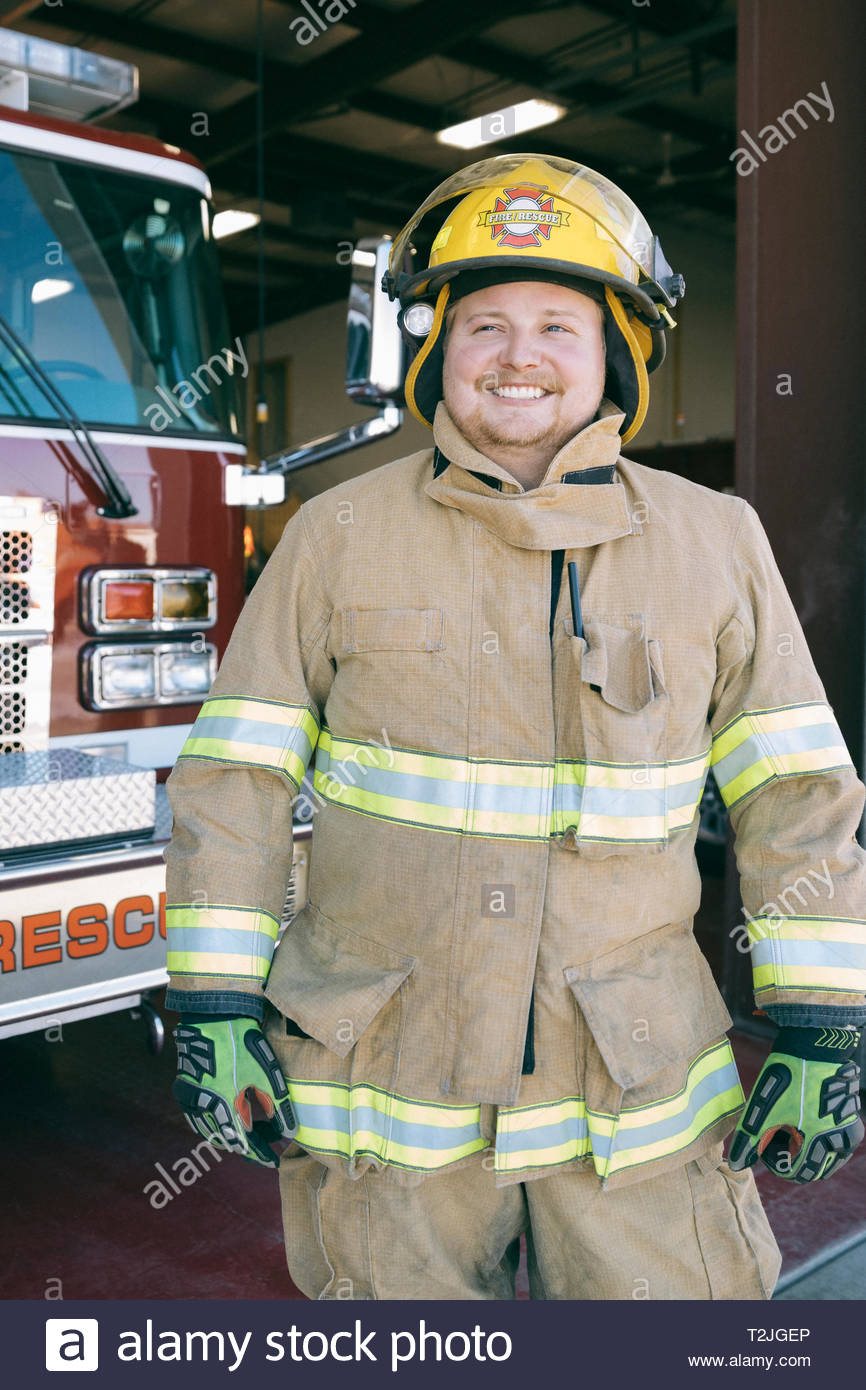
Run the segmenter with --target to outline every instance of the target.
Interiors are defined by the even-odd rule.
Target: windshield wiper
[[[106,503],[96,509],[99,515],[112,519],[123,519],[139,513],[125,485],[92,437],[87,427],[17,333],[0,313],[0,340],[74,436],[84,457],[107,499]]]

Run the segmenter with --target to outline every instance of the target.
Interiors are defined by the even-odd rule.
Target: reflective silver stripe
[[[625,1107],[617,1117],[594,1111],[579,1097],[523,1108],[498,1109],[495,1170],[513,1172],[566,1164],[591,1153],[596,1172],[600,1178],[680,1152],[712,1126],[741,1107],[744,1097],[728,1040],[710,1046],[691,1062],[684,1087],[676,1094],[641,1106]]]
[[[712,763],[720,793],[729,807],[756,789],[777,778],[813,773],[822,773],[852,765],[851,758],[831,709],[822,701],[755,711],[744,711],[715,735],[713,740]]]
[[[456,758],[417,750],[386,748],[337,737],[330,730],[322,729],[316,751],[314,788],[325,800],[384,819],[458,833],[538,839],[547,838],[552,798],[553,764]]]
[[[581,838],[630,842],[664,842],[671,831],[687,828],[694,820],[709,765],[709,753],[665,764],[605,764],[560,760],[548,763],[461,758],[418,750],[379,746],[342,738],[323,728],[316,748],[314,790],[326,801],[382,819],[458,834],[543,840],[574,827]]]
[[[866,919],[776,915],[749,918],[748,933],[756,994],[767,989],[781,990],[830,991],[861,994],[866,992]]]
[[[219,697],[206,698],[180,752],[178,761],[191,758],[229,762],[282,772],[299,788],[310,761],[318,735],[318,717],[310,707],[248,697]]]
[[[780,957],[784,965],[834,967],[841,970],[855,970],[861,972],[866,988],[866,944],[856,945],[810,940],[767,941],[755,941],[752,950],[752,958],[755,965],[773,964]]]
[[[361,1083],[350,1085],[312,1082],[288,1078],[288,1089],[300,1123],[296,1141],[307,1151],[340,1155],[350,1162],[369,1154],[392,1167],[431,1173],[487,1147],[480,1125],[480,1105],[449,1105],[417,1101]]]

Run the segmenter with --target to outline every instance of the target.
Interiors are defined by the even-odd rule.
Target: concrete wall
[[[651,380],[651,403],[646,423],[636,440],[643,447],[660,442],[734,436],[734,242],[731,237],[700,235],[673,226],[658,228],[669,262],[687,278],[687,295],[677,316],[678,328],[668,339],[668,359]],[[349,402],[343,387],[346,306],[339,302],[269,327],[265,336],[265,358],[290,357],[289,445],[299,445],[370,414]],[[281,517],[283,522],[298,503],[350,477],[430,445],[432,436],[406,413],[404,426],[390,439],[302,470],[288,480],[295,499],[268,520],[269,537]],[[246,345],[251,362],[256,356],[256,342],[250,337]]]

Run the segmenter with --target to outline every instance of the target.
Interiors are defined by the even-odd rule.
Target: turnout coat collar
[[[479,452],[465,438],[441,401],[434,418],[434,437],[437,450],[448,465],[424,484],[424,492],[443,505],[461,510],[508,543],[522,549],[547,550],[593,546],[637,531],[627,490],[620,478],[588,487],[575,486],[569,475],[618,462],[620,442],[619,429],[625,416],[605,400],[600,415],[557,451],[539,485],[527,491],[506,469]],[[498,481],[498,487],[480,477],[479,473]]]

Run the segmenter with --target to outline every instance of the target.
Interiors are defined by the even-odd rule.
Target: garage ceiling
[[[736,0],[584,0],[498,0],[494,7],[459,0],[358,0],[263,0],[264,102],[264,241],[267,323],[343,297],[347,288],[345,243],[370,233],[395,232],[443,176],[483,155],[530,148],[574,158],[603,171],[624,187],[647,215],[733,234],[735,120]],[[133,61],[140,69],[141,99],[107,124],[157,135],[196,154],[210,174],[217,208],[256,208],[256,6],[194,0],[136,0],[130,3],[25,0],[14,7],[0,0],[0,25]],[[559,122],[527,135],[464,152],[437,142],[437,130],[532,97],[546,97],[567,108]],[[233,329],[246,332],[256,317],[257,232],[227,238],[220,247]],[[319,14],[325,29],[312,38],[311,12]],[[343,9],[346,20],[329,24],[323,15]]]

